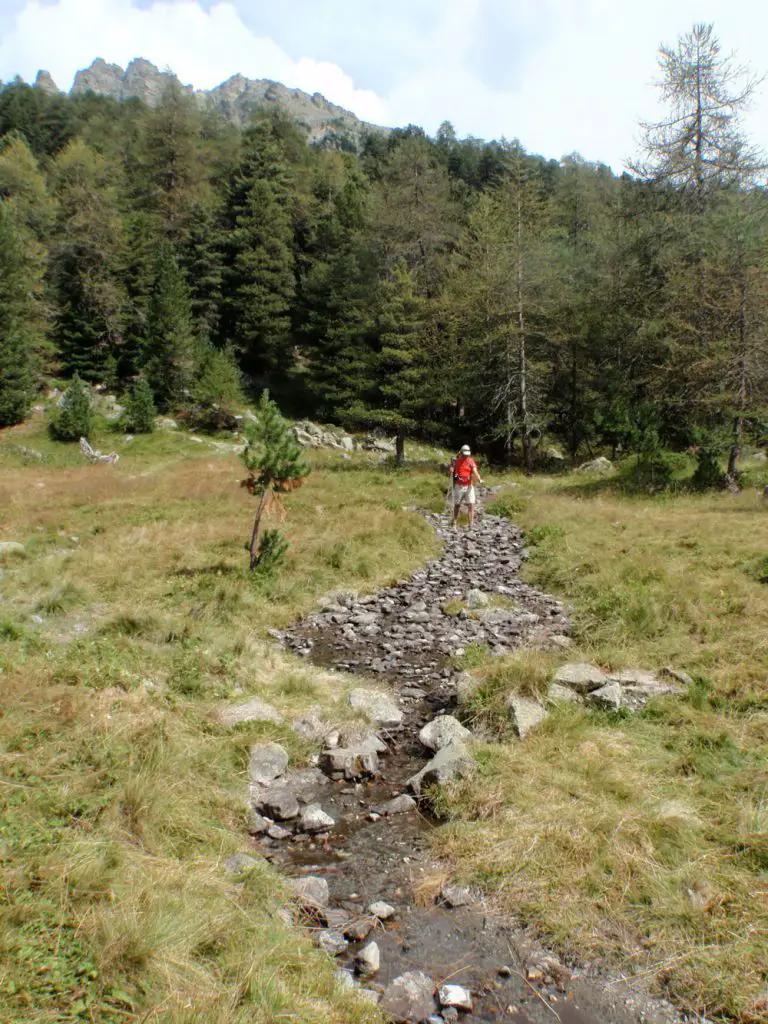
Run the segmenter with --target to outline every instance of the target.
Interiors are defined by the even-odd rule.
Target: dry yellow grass
[[[442,807],[455,821],[435,834],[438,850],[566,953],[599,959],[644,976],[683,1006],[707,1016],[765,1021],[765,994],[768,989],[768,815],[768,586],[760,580],[760,568],[768,550],[768,510],[754,494],[628,499],[547,481],[531,481],[514,491],[518,514],[534,547],[527,577],[573,602],[576,648],[555,658],[529,653],[484,667],[468,709],[481,723],[503,729],[505,698],[511,690],[540,690],[547,669],[564,660],[590,660],[607,668],[677,666],[697,681],[685,699],[659,701],[637,717],[612,716],[563,705],[527,741],[490,743],[479,750],[477,777],[444,793]]]

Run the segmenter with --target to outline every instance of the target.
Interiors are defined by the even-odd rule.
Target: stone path
[[[407,579],[363,598],[342,591],[326,600],[321,611],[279,635],[285,644],[296,653],[311,656],[317,663],[389,679],[397,685],[424,684],[430,691],[450,689],[444,683],[452,674],[448,663],[451,655],[462,654],[471,645],[485,645],[496,655],[525,644],[543,647],[567,644],[567,622],[562,604],[519,579],[519,569],[526,554],[520,532],[506,520],[479,512],[474,529],[453,530],[445,515],[427,514],[443,546],[443,553]]]
[[[291,725],[300,734],[325,746],[312,767],[295,770],[280,745],[265,742],[252,748],[250,763],[251,834],[258,854],[270,860],[288,876],[299,920],[312,932],[318,945],[339,961],[338,982],[364,999],[379,1004],[394,1021],[446,1024],[450,1022],[514,1021],[518,1024],[551,1024],[553,1014],[563,1024],[668,1024],[679,1019],[669,1004],[651,1001],[641,990],[607,984],[586,972],[569,969],[509,921],[496,915],[471,888],[453,883],[446,865],[433,859],[428,845],[429,807],[418,803],[424,787],[473,769],[468,730],[449,714],[463,680],[452,659],[477,643],[499,654],[524,644],[546,647],[567,646],[567,619],[562,604],[523,582],[518,573],[525,554],[521,533],[506,521],[480,512],[473,531],[452,529],[448,516],[427,515],[443,545],[443,553],[409,578],[367,597],[341,592],[326,601],[320,612],[276,635],[289,649],[320,664],[385,681],[391,685],[352,690],[348,703],[368,719],[369,726],[335,727],[313,709]],[[276,710],[257,699],[223,709],[219,719],[228,726],[249,720],[275,721]],[[584,693],[605,685],[607,679],[591,666],[574,666],[575,675],[556,684],[563,689],[578,684]],[[248,868],[250,855],[238,854],[227,863],[233,874]],[[519,731],[525,708],[514,708]]]

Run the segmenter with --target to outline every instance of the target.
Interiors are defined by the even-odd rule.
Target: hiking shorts
[[[454,484],[453,491],[453,500],[454,506],[459,506],[463,503],[473,506],[476,502],[475,486],[471,485],[463,486],[459,484]]]

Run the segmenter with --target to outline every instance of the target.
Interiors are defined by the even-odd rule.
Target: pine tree
[[[435,377],[429,371],[425,343],[425,303],[416,296],[411,276],[404,261],[399,261],[389,276],[382,282],[380,305],[377,321],[379,349],[376,361],[376,376],[379,382],[380,405],[366,412],[361,405],[361,417],[394,431],[396,438],[396,461],[402,464],[405,456],[404,447],[406,437],[417,429],[426,430],[434,392],[432,387]]]
[[[22,421],[31,403],[33,384],[31,360],[32,343],[35,333],[34,310],[30,308],[31,285],[29,268],[26,264],[22,240],[14,222],[13,210],[7,201],[0,201],[0,279],[2,286],[0,293],[0,427],[9,426]]]
[[[189,95],[176,83],[170,83],[164,91],[160,104],[150,112],[143,125],[143,134],[139,143],[137,176],[140,190],[138,198],[141,208],[152,214],[156,221],[158,234],[176,244],[183,238],[194,206],[207,191],[205,176],[207,162],[201,137],[202,127],[201,113],[193,97]]]
[[[245,432],[247,442],[241,458],[253,481],[252,493],[260,499],[254,522],[249,549],[251,571],[258,566],[258,541],[260,524],[265,504],[270,494],[289,490],[309,474],[309,466],[301,460],[301,449],[275,403],[269,397],[268,391],[264,391],[256,408],[255,419],[246,425]],[[270,552],[278,545],[278,538],[273,536],[268,545]]]
[[[295,295],[295,274],[292,225],[290,206],[293,188],[281,144],[269,120],[262,120],[244,133],[242,159],[230,182],[225,217],[227,228],[227,265],[224,290],[226,297],[221,332],[224,340],[233,343],[240,354],[245,368],[252,372],[285,370],[290,362],[291,305]]]
[[[55,438],[64,441],[75,441],[83,437],[87,439],[92,429],[92,403],[90,390],[75,372],[70,384],[64,393],[59,410],[51,424],[51,432]]]
[[[149,303],[143,359],[146,373],[159,409],[164,412],[176,408],[185,401],[192,379],[194,364],[194,340],[188,288],[183,273],[177,263],[172,246],[164,241],[158,248],[155,261],[154,278]]]
[[[220,350],[207,343],[201,346],[201,352],[198,357],[194,383],[190,389],[195,408],[194,414],[197,425],[212,431],[234,426],[233,408],[242,401],[241,375],[237,363],[231,350]]]
[[[155,427],[155,419],[157,412],[154,402],[151,386],[146,378],[142,374],[136,380],[127,400],[123,420],[123,426],[126,432],[145,434],[154,432]]]
[[[115,179],[116,169],[99,154],[79,140],[74,140],[57,156],[53,169],[53,178],[58,207],[52,258],[52,275],[58,299],[55,333],[65,372],[78,372],[83,379],[94,382],[102,381],[111,359],[119,363],[126,309],[126,295],[122,275],[125,250]]]

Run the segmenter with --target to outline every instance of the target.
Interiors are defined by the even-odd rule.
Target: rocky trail
[[[251,833],[258,851],[287,875],[301,919],[319,946],[338,959],[338,981],[383,1008],[393,1020],[413,1023],[514,1021],[518,1024],[629,1024],[640,1021],[668,1024],[679,1019],[674,1009],[621,979],[610,979],[583,965],[577,969],[561,963],[519,927],[486,904],[479,893],[452,881],[449,867],[431,855],[427,836],[434,823],[423,797],[425,788],[471,769],[472,760],[466,745],[472,733],[451,714],[466,676],[454,669],[452,658],[476,643],[500,654],[524,644],[545,647],[568,646],[564,606],[519,579],[524,540],[513,525],[480,511],[473,531],[451,529],[450,516],[427,515],[443,545],[442,554],[408,578],[365,598],[339,592],[319,612],[277,636],[285,646],[319,664],[383,680],[380,689],[353,689],[348,700],[369,724],[334,728],[313,711],[291,724],[297,732],[326,746],[314,767],[291,770],[286,752],[276,743],[252,747],[250,766]],[[587,666],[572,666],[559,685],[565,700],[624,686],[624,700],[643,679],[608,680]],[[547,711],[533,701],[512,702],[509,712],[521,738]],[[269,718],[276,711],[257,699],[222,711],[223,723]],[[236,873],[249,865],[248,854],[231,858],[229,869]]]

